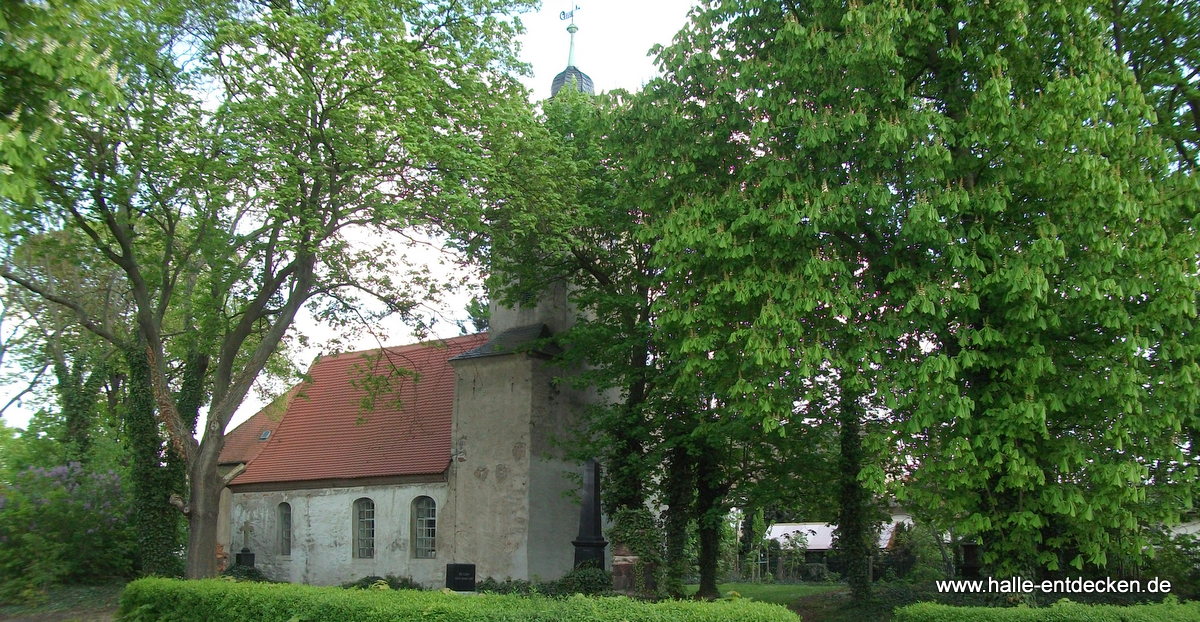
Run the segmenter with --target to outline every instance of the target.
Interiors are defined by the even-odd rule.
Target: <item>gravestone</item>
[[[635,567],[639,558],[631,552],[629,548],[621,542],[614,543],[612,563],[613,587],[615,592],[626,594],[632,594],[636,592]]]
[[[241,566],[250,567],[254,567],[255,561],[255,556],[248,547],[250,534],[254,531],[249,521],[245,521],[241,529],[244,541],[242,550],[235,555],[235,564]]]
[[[471,592],[475,591],[476,585],[476,568],[475,564],[458,563],[448,563],[446,567],[446,587],[454,591],[467,592]]]

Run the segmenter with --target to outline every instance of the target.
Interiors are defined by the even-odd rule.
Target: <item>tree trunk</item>
[[[858,391],[848,388],[853,380],[844,379],[839,404],[840,450],[839,472],[840,486],[840,506],[837,533],[837,546],[845,563],[846,580],[856,601],[869,598],[871,591],[870,562],[875,544],[870,524],[869,509],[869,495],[858,478],[862,468],[862,426]]]
[[[674,598],[683,598],[683,580],[687,570],[687,563],[685,553],[688,537],[688,527],[692,513],[695,486],[693,461],[685,446],[676,446],[670,450],[669,467],[665,484],[667,509],[665,529],[666,563],[667,569],[664,583],[662,587],[667,596]]]
[[[91,445],[93,428],[95,424],[97,399],[104,374],[104,361],[96,361],[84,354],[77,353],[69,365],[62,353],[55,350],[53,368],[56,376],[60,405],[64,421],[64,436],[61,443],[67,448],[67,462],[87,462]],[[84,381],[88,366],[92,367],[91,372]]]
[[[699,547],[699,587],[697,593],[698,599],[713,600],[719,598],[720,594],[717,585],[717,574],[719,557],[720,535],[719,519],[715,520],[710,516],[711,512],[707,512],[701,516],[698,527]]]
[[[209,365],[209,357],[194,351],[186,357],[182,372],[182,380],[180,388],[175,397],[178,410],[185,426],[194,435],[201,405],[204,399],[204,383]],[[186,457],[181,455],[174,444],[168,444],[164,469],[171,495],[177,495],[179,499],[188,499],[194,496],[189,487],[189,481],[200,481],[190,476]],[[196,531],[195,520],[190,512],[186,517],[187,524],[188,560],[192,558],[192,536]],[[217,515],[214,511],[214,540]],[[185,564],[185,574],[190,577],[190,571]],[[215,563],[215,539],[212,548]],[[220,570],[214,565],[213,575]],[[218,501],[222,485],[217,492]]]
[[[135,509],[133,521],[139,571],[145,575],[179,576],[181,567],[178,556],[180,529],[180,513],[168,502],[173,484],[162,464],[164,457],[164,445],[159,433],[149,371],[149,364],[142,347],[133,347],[126,352],[126,359],[129,370],[128,395],[125,416],[125,430],[129,439],[131,455],[131,474]]]
[[[699,568],[700,580],[697,598],[713,600],[720,596],[717,586],[717,579],[722,521],[724,517],[720,507],[724,495],[719,480],[720,475],[714,448],[705,446],[701,448],[697,466],[697,505],[699,548]]]
[[[645,449],[642,437],[645,433],[645,418],[642,412],[647,399],[645,372],[648,355],[647,347],[643,344],[630,356],[630,366],[633,376],[627,388],[627,397],[619,407],[620,418],[611,430],[612,442],[605,458],[607,469],[607,487],[604,502],[607,511],[613,514],[622,509],[637,509],[645,506],[646,496],[644,484],[647,478],[644,454]]]
[[[190,579],[207,578],[218,575],[217,554],[217,536],[219,521],[219,503],[224,484],[223,479],[218,475],[215,455],[211,458],[205,458],[212,453],[203,448],[197,454],[197,458],[190,471],[191,491],[188,509],[189,532],[187,554],[186,575]]]

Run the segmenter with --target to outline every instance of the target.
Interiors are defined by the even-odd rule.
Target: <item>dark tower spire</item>
[[[570,34],[570,43],[568,60],[566,69],[553,78],[551,90],[551,97],[557,94],[564,85],[573,83],[579,91],[589,94],[594,96],[594,85],[592,79],[575,66],[574,49],[574,35],[579,30],[574,21],[574,13],[579,7],[575,7],[571,12],[560,12],[560,20],[572,20],[567,29]]]

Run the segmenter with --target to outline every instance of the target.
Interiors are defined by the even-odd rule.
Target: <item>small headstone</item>
[[[449,563],[446,567],[446,587],[454,591],[467,592],[471,592],[475,591],[476,585],[476,568],[475,564],[456,563]]]

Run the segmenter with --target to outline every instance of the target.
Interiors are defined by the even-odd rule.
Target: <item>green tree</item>
[[[1105,44],[1103,28],[1086,4],[1024,8],[1017,5],[965,14],[977,27],[958,26],[963,16],[947,8],[932,38],[911,36],[915,48],[950,50],[922,64],[921,90],[946,129],[940,132],[949,158],[937,169],[950,184],[939,191],[926,181],[924,213],[908,214],[914,230],[929,228],[925,243],[946,265],[935,271],[928,269],[906,292],[906,310],[929,330],[936,347],[899,372],[916,389],[900,405],[911,413],[907,429],[937,448],[936,459],[925,459],[911,481],[917,506],[927,505],[921,487],[932,484],[955,492],[940,495],[966,533],[983,540],[986,562],[999,573],[1107,566],[1111,555],[1139,557],[1147,550],[1141,527],[1174,522],[1193,494],[1196,478],[1181,458],[1179,430],[1194,420],[1196,394],[1188,378],[1194,373],[1194,232],[1195,186],[1181,192],[1156,136],[1143,130],[1152,114],[1128,70]],[[1183,467],[1152,474],[1150,464],[1175,464]],[[1001,17],[1008,14],[1024,18],[1017,26]],[[965,85],[957,75],[975,76]]]
[[[516,151],[538,167],[517,165],[507,195],[493,200],[485,235],[475,240],[477,253],[491,269],[493,294],[503,303],[517,305],[554,287],[565,287],[570,302],[578,312],[573,327],[554,339],[566,349],[558,364],[571,371],[572,382],[602,398],[588,410],[573,446],[578,458],[600,457],[604,466],[603,503],[608,514],[631,521],[654,495],[670,504],[668,523],[676,527],[663,588],[678,594],[685,570],[682,550],[687,524],[702,516],[713,519],[701,521],[702,558],[707,596],[714,596],[719,530],[726,511],[730,481],[723,467],[724,441],[697,431],[703,409],[696,402],[663,392],[669,361],[662,357],[653,334],[651,309],[660,289],[661,271],[651,265],[653,240],[644,236],[643,225],[663,203],[646,192],[645,177],[635,154],[658,113],[622,92],[595,97],[566,88],[544,103],[540,128],[523,137],[524,145]],[[617,538],[638,531],[620,523],[613,528]],[[643,550],[657,549],[640,536],[637,542],[622,542]]]
[[[368,317],[359,295],[380,300],[385,312],[411,316],[415,303],[436,292],[436,285],[421,273],[406,273],[395,264],[391,242],[420,231],[454,228],[477,217],[478,191],[506,154],[487,150],[494,133],[517,130],[528,114],[522,91],[508,74],[516,67],[510,45],[519,25],[503,14],[529,6],[527,2],[451,1],[418,4],[312,0],[259,6],[230,2],[152,6],[131,2],[110,22],[89,23],[111,40],[125,89],[125,105],[71,119],[51,175],[41,182],[47,205],[36,209],[14,204],[11,244],[58,229],[87,242],[92,262],[114,265],[135,311],[128,333],[89,312],[83,300],[15,267],[4,267],[3,277],[75,312],[79,324],[125,351],[140,350],[146,362],[155,418],[168,434],[170,448],[186,465],[189,490],[174,501],[189,519],[187,576],[214,575],[218,498],[225,481],[215,468],[228,422],[307,304],[319,320],[344,324]],[[203,392],[186,383],[193,365],[201,370]],[[219,102],[211,107],[200,94],[215,89]],[[194,409],[206,411],[194,437]]]
[[[1200,165],[1200,48],[1200,8],[1193,3],[1168,0],[1116,0],[1095,3],[1095,8],[1110,26],[1111,44],[1118,57],[1126,61],[1146,98],[1155,110],[1155,131],[1162,137],[1175,162],[1182,168],[1194,173]]]
[[[0,73],[4,78],[0,88],[0,174],[0,200],[36,201],[38,193],[37,179],[61,131],[60,127],[66,115],[87,109],[94,104],[113,104],[120,97],[105,52],[89,39],[86,24],[108,6],[101,0],[70,0],[59,2],[13,0],[0,6]]]
[[[653,257],[655,238],[645,225],[657,219],[671,198],[657,182],[664,176],[662,162],[641,154],[648,136],[670,121],[671,114],[649,97],[618,92],[594,97],[567,88],[543,104],[542,128],[524,136],[524,147],[513,150],[542,168],[521,164],[507,188],[510,194],[493,202],[487,230],[475,242],[482,261],[493,270],[492,292],[505,304],[518,304],[562,283],[579,317],[568,332],[554,337],[566,350],[561,364],[574,371],[574,382],[607,399],[588,411],[576,447],[579,458],[601,456],[604,466],[603,501],[610,515],[628,516],[654,497],[667,506],[667,530],[660,547],[668,553],[659,589],[679,595],[682,578],[690,574],[684,552],[688,524],[699,524],[702,594],[715,597],[725,517],[732,503],[790,503],[799,494],[797,481],[817,483],[825,460],[813,460],[812,435],[768,438],[758,433],[760,422],[714,416],[710,395],[680,393],[670,380],[674,365],[660,346],[653,309],[666,285]],[[797,475],[785,485],[777,484],[783,464]],[[631,532],[618,524],[618,535]]]
[[[1197,481],[1182,459],[1180,432],[1196,413],[1194,332],[1195,189],[1173,183],[1163,147],[1146,128],[1151,111],[1087,3],[929,2],[710,3],[661,59],[668,74],[657,99],[680,113],[646,149],[670,164],[662,183],[677,188],[672,213],[654,226],[668,288],[658,309],[687,386],[706,382],[733,412],[761,420],[765,431],[785,425],[826,376],[834,381],[845,457],[855,454],[856,423],[890,419],[884,429],[902,430],[895,442],[919,461],[901,490],[915,507],[937,507],[986,547],[985,560],[998,572],[1105,564],[1110,553],[1142,554],[1137,525],[1173,520]],[[841,483],[852,498],[884,488],[885,463],[844,464]],[[1182,466],[1151,481],[1149,466],[1160,461]],[[1170,502],[1144,503],[1148,490],[1169,491]],[[861,441],[872,448],[879,438],[868,431]]]
[[[22,320],[8,345],[12,356],[7,359],[15,377],[21,373],[30,378],[31,392],[52,373],[53,395],[28,401],[44,403],[45,410],[23,435],[18,449],[29,455],[26,465],[47,468],[77,461],[95,469],[116,468],[126,474],[136,511],[132,514],[137,536],[137,568],[143,573],[169,576],[182,574],[181,552],[186,536],[181,514],[169,503],[170,494],[185,495],[185,472],[177,453],[164,451],[164,435],[155,414],[142,351],[135,352],[140,362],[114,352],[114,345],[79,327],[75,312],[50,302],[24,288],[6,286],[5,311]],[[27,277],[52,284],[58,293],[70,292],[95,317],[103,317],[116,333],[132,333],[129,300],[123,295],[114,268],[89,262],[81,240],[73,240],[62,232],[30,238],[13,250],[8,262]],[[181,370],[171,370],[173,384],[179,383],[177,376],[194,368],[185,364]],[[134,382],[125,381],[132,374]]]
[[[566,88],[544,103],[539,128],[525,136],[519,152],[528,163],[515,166],[505,195],[494,198],[485,232],[473,242],[476,256],[492,270],[491,289],[503,304],[517,305],[554,287],[564,285],[571,303],[579,312],[574,327],[556,338],[567,350],[560,364],[574,371],[573,382],[610,399],[592,409],[581,432],[583,443],[578,445],[578,458],[599,457],[604,465],[604,506],[609,513],[643,507],[648,494],[650,419],[656,396],[654,345],[648,333],[656,275],[648,263],[650,245],[636,235],[652,203],[633,199],[636,174],[625,168],[624,151],[631,148],[632,123],[622,135],[619,130],[629,106],[621,93],[597,97]]]
[[[766,45],[792,18],[783,6],[725,4],[697,13],[676,44],[660,53],[667,79],[651,85],[659,102],[678,111],[665,152],[650,155],[669,163],[659,182],[673,187],[672,211],[652,226],[658,239],[656,260],[665,271],[666,290],[658,308],[661,330],[682,367],[675,391],[709,393],[722,403],[722,419],[748,436],[781,433],[825,422],[834,423],[841,437],[839,545],[851,553],[849,579],[860,595],[869,589],[868,560],[874,547],[872,497],[863,478],[875,465],[863,461],[864,420],[884,399],[879,357],[890,345],[878,322],[883,312],[873,292],[887,267],[874,259],[885,252],[890,242],[871,230],[888,231],[890,211],[851,207],[850,193],[834,190],[854,177],[840,153],[828,147],[809,153],[795,124],[809,105],[796,103],[797,93],[820,92],[821,86],[800,84],[789,71],[811,71],[814,78],[824,70],[798,68],[819,59],[779,59],[792,53],[783,43]],[[828,408],[814,413],[808,406],[820,403]]]

